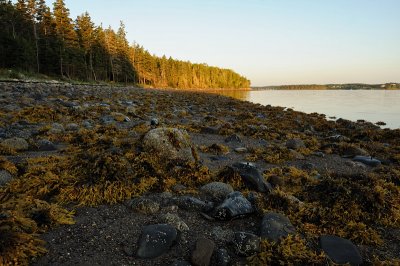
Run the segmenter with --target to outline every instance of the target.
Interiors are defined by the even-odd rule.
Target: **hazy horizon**
[[[158,56],[166,55],[181,60],[232,69],[250,79],[252,86],[263,86],[293,84],[316,84],[361,83],[376,84],[400,81],[400,35],[398,31],[400,24],[400,17],[397,13],[400,8],[400,1],[393,0],[371,1],[352,0],[324,1],[265,1],[257,0],[245,1],[179,0],[163,1],[159,0],[143,1],[118,0],[110,2],[102,0],[85,2],[73,0],[66,0],[66,5],[70,10],[72,19],[84,12],[88,11],[96,25],[111,26],[117,30],[120,20],[125,22],[128,40],[144,46],[149,52]],[[54,1],[46,0],[51,8]]]

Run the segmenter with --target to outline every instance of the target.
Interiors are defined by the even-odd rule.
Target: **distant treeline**
[[[359,89],[370,90],[395,89],[400,89],[400,83],[396,83],[374,84],[364,84],[359,83],[355,84],[331,84],[319,85],[315,84],[301,85],[290,85],[270,86],[256,87],[252,87],[253,90],[264,90],[268,89],[277,90],[355,90]]]
[[[250,87],[250,81],[229,69],[222,69],[204,64],[194,64],[190,62],[152,55],[140,45],[131,45],[127,42],[123,21],[116,32],[110,27],[95,26],[87,12],[79,16],[73,21],[70,17],[70,13],[63,0],[56,0],[51,11],[44,0],[18,0],[15,4],[7,0],[0,0],[0,68],[9,68],[78,80],[99,81],[126,82],[158,87],[189,88],[246,88]]]

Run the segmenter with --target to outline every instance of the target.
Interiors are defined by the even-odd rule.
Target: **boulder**
[[[140,258],[154,258],[159,256],[167,252],[176,240],[177,236],[177,230],[173,226],[166,224],[155,224],[153,225],[149,225],[144,227],[141,234],[138,244],[139,247],[137,251],[137,256]]]
[[[260,192],[266,192],[270,190],[270,183],[266,182],[258,168],[257,168],[255,164],[248,162],[235,162],[231,167],[231,169],[239,174],[247,186]]]
[[[29,146],[28,142],[24,139],[22,138],[18,138],[14,137],[16,138],[11,138],[3,140],[0,145],[4,148],[9,150],[22,151],[28,150]]]
[[[260,243],[260,237],[251,233],[243,232],[235,232],[234,235],[233,244],[235,252],[238,255],[247,257],[252,255],[258,252],[259,251]]]
[[[211,257],[214,251],[215,245],[213,241],[206,238],[199,238],[196,242],[196,246],[192,253],[192,257],[191,260],[193,265],[198,266],[206,266],[210,265],[210,263]]]
[[[205,185],[200,188],[200,191],[207,196],[208,196],[213,200],[219,201],[225,199],[228,194],[234,191],[231,185],[221,182],[212,182]]]
[[[196,157],[195,152],[189,136],[186,131],[175,128],[158,128],[150,130],[144,137],[143,142],[143,148],[145,152],[154,156],[157,158],[160,164],[166,165],[170,162],[196,162]]]
[[[321,248],[334,263],[341,264],[360,265],[363,261],[360,253],[357,247],[349,240],[335,236],[331,235],[322,235],[320,239]]]
[[[215,218],[221,220],[229,220],[237,218],[251,214],[255,211],[251,203],[238,191],[234,191],[227,196],[223,203],[215,208],[212,215]]]

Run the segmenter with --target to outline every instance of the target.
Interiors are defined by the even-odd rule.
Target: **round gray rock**
[[[6,139],[1,142],[1,146],[7,149],[12,150],[19,151],[23,151],[28,150],[29,146],[28,142],[24,139],[15,137],[16,138],[12,138]]]
[[[140,258],[154,258],[159,256],[163,254],[168,251],[175,241],[177,236],[177,230],[173,226],[166,224],[156,224],[154,225],[149,225],[144,227],[138,243],[139,247],[137,251],[137,256]]]
[[[6,184],[11,181],[13,177],[12,176],[8,171],[4,170],[0,170],[0,186],[2,186]]]
[[[260,243],[260,237],[254,234],[245,232],[236,232],[235,231],[234,236],[233,244],[235,251],[236,254],[242,256],[250,256],[254,254],[259,251]]]
[[[231,185],[221,182],[213,182],[205,185],[200,188],[200,191],[203,193],[207,196],[211,197],[211,199],[216,200],[220,200],[225,199],[228,194],[234,191]]]

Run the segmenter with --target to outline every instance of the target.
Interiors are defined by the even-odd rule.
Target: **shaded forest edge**
[[[356,90],[360,89],[365,90],[396,90],[400,89],[400,83],[394,83],[374,84],[353,83],[349,84],[327,84],[323,85],[315,84],[293,85],[266,86],[252,87],[253,90]]]
[[[127,42],[125,26],[122,20],[116,32],[110,27],[95,26],[87,12],[72,20],[69,11],[63,0],[55,0],[52,10],[47,6],[45,0],[18,0],[14,5],[11,1],[0,0],[0,68],[6,74],[5,68],[39,75],[46,75],[67,80],[76,80],[94,82],[134,83],[140,86],[167,88],[194,88],[198,89],[213,88],[247,88],[251,85],[249,80],[229,69],[223,69],[205,64],[197,64],[186,61],[176,60],[170,57],[159,57],[151,54],[141,46],[135,43],[131,45]]]

